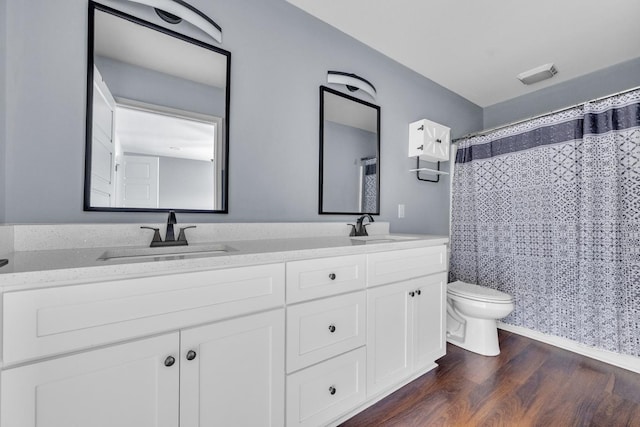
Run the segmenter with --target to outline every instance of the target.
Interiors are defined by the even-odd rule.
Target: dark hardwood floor
[[[495,357],[483,357],[448,344],[447,355],[438,360],[439,367],[426,374],[344,423],[341,427],[374,426],[534,426],[554,427],[575,426],[640,426],[640,375],[533,340],[504,331],[499,331],[501,354]]]

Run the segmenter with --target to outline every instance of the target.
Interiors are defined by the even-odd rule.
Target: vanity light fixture
[[[180,23],[182,19],[189,22],[210,36],[219,43],[222,43],[222,28],[206,15],[194,7],[182,0],[130,0],[128,1],[141,4],[155,8],[159,16],[167,22],[174,24]]]
[[[375,87],[367,80],[355,74],[337,71],[328,71],[327,76],[327,83],[342,84],[346,86],[349,91],[354,92],[361,89],[375,99],[377,94]]]

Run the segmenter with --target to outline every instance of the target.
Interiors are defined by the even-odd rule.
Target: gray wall
[[[95,57],[95,63],[113,96],[182,110],[221,117],[225,117],[225,91],[213,86],[209,86],[145,68],[103,57]]]
[[[318,216],[318,86],[326,83],[326,70],[341,70],[358,74],[373,82],[378,90],[377,104],[381,106],[381,219],[391,221],[391,230],[431,233],[448,233],[448,177],[438,184],[419,182],[407,171],[415,162],[407,158],[408,124],[424,117],[453,128],[453,138],[480,129],[482,125],[482,109],[281,0],[191,0],[191,4],[214,18],[224,29],[223,48],[232,52],[230,128],[230,194],[228,215],[180,214],[180,222],[215,221],[353,221],[354,217]],[[161,222],[166,215],[159,213],[98,213],[82,211],[85,114],[87,3],[79,0],[40,1],[6,0],[8,40],[6,56],[8,68],[7,103],[7,164],[6,223]],[[406,219],[396,219],[398,203],[406,204]]]
[[[5,172],[6,154],[6,133],[5,124],[6,98],[6,71],[5,62],[6,34],[6,0],[0,0],[0,226],[5,220],[5,188],[6,176]]]
[[[509,100],[484,108],[484,128],[487,129],[566,107],[635,87],[640,86],[640,57],[598,71]]]
[[[324,128],[323,163],[331,168],[324,168],[323,181],[323,210],[329,212],[359,212],[360,176],[361,159],[367,157],[376,157],[377,134],[353,127],[325,120]]]

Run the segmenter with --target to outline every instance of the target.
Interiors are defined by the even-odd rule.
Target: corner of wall
[[[0,0],[0,225],[5,222],[6,214],[6,135],[6,112],[7,108],[6,101],[6,55],[7,45],[6,41],[7,37],[7,8],[6,4],[7,0]]]

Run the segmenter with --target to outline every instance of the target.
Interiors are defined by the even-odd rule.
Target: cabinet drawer
[[[339,296],[287,307],[287,372],[291,372],[312,364],[364,345],[366,340],[365,322],[366,318],[366,298],[365,291]]]
[[[365,288],[365,275],[366,255],[353,255],[351,256],[337,257],[288,262],[286,266],[287,292],[287,302],[292,303],[361,289]]]
[[[365,374],[366,352],[363,347],[288,376],[287,381],[287,426],[313,426],[324,425],[356,407],[365,400]]]
[[[284,304],[284,263],[249,267],[168,275],[5,293],[3,300],[4,323],[3,336],[3,350],[4,362],[9,364],[24,360],[76,350],[216,320],[280,306]]]
[[[445,245],[368,254],[367,265],[368,286],[375,286],[423,276],[447,270],[447,251]]]

